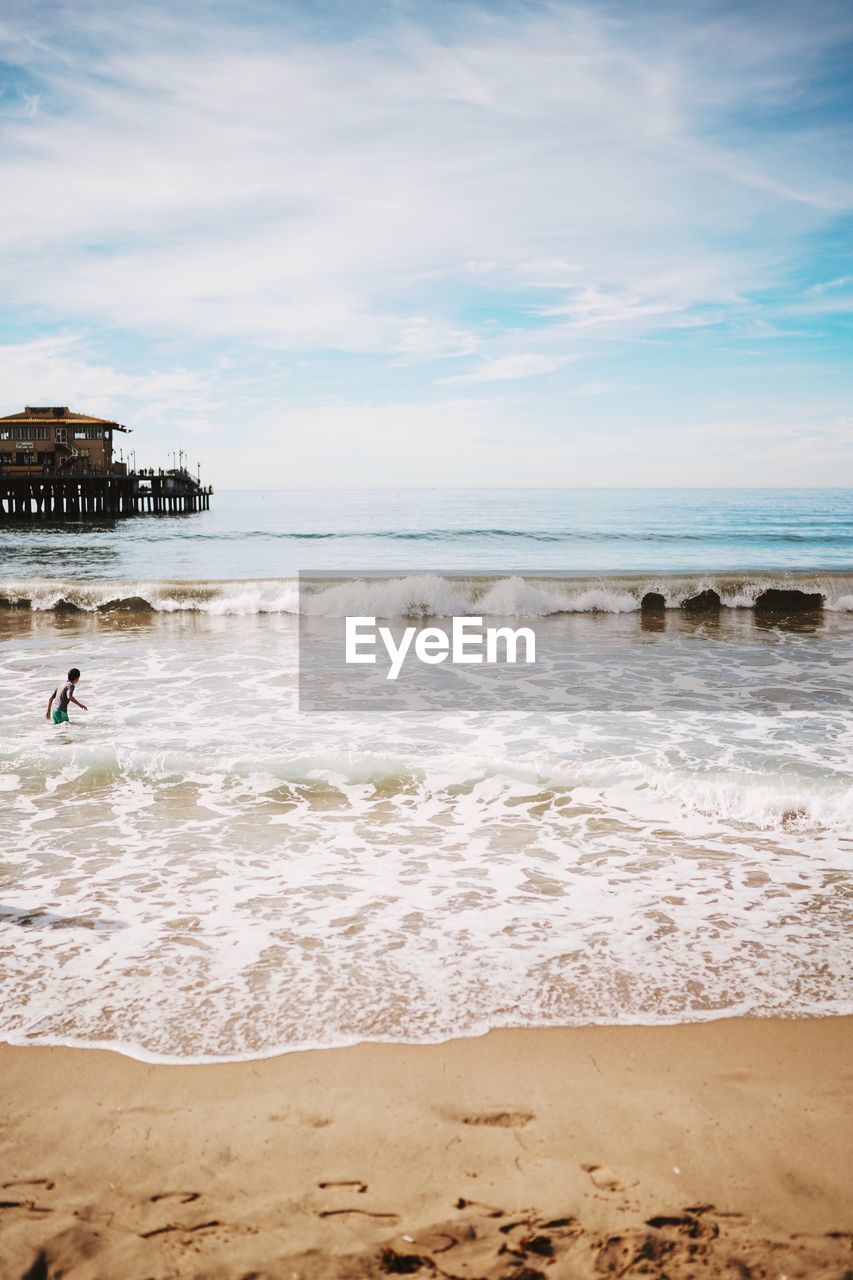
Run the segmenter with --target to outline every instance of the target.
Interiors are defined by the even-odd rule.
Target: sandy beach
[[[851,1118],[853,1018],[808,1021],[736,1020],[673,1027],[512,1030],[435,1046],[363,1045],[236,1064],[183,1066],[149,1065],[105,1051],[2,1047],[2,1277],[146,1280],[170,1277],[297,1277],[405,1274],[445,1277],[579,1278],[596,1276],[849,1278],[853,1273],[853,1124]]]

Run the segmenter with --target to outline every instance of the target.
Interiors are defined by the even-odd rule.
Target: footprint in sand
[[[616,1174],[608,1167],[591,1164],[585,1164],[580,1167],[587,1173],[594,1186],[599,1190],[616,1192],[626,1190]]]
[[[399,1221],[399,1215],[392,1212],[382,1212],[350,1207],[326,1210],[319,1211],[317,1216],[324,1219],[334,1217],[354,1215],[384,1221],[394,1222]]]
[[[320,1210],[318,1216],[322,1218],[343,1217],[351,1215],[356,1215],[383,1221],[394,1222],[399,1221],[399,1217],[395,1212],[377,1211],[356,1207],[345,1207]],[[318,1183],[318,1188],[323,1191],[335,1191],[341,1189],[358,1194],[364,1194],[368,1192],[368,1184],[359,1179],[339,1179],[325,1181]]]
[[[486,1126],[500,1128],[523,1128],[535,1118],[532,1112],[517,1110],[496,1110],[492,1111],[467,1115],[461,1118],[463,1124],[474,1126]]]
[[[719,1226],[712,1220],[703,1220],[701,1216],[707,1209],[713,1209],[712,1205],[699,1207],[697,1212],[686,1211],[679,1215],[661,1214],[646,1220],[646,1225],[659,1231],[674,1230],[681,1235],[685,1235],[692,1239],[703,1237],[716,1238],[719,1234]]]
[[[291,1112],[286,1111],[270,1114],[269,1121],[290,1125],[320,1129],[330,1126],[333,1122],[331,1118],[322,1115]]]
[[[151,1239],[162,1235],[174,1233],[189,1235],[218,1228],[229,1230],[223,1223],[216,1219],[190,1225],[185,1225],[174,1223],[169,1223],[145,1232],[139,1233],[141,1239]]]

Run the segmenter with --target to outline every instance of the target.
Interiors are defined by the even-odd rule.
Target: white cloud
[[[29,404],[62,404],[100,416],[115,416],[125,407],[144,412],[147,420],[157,420],[166,412],[185,411],[192,405],[199,407],[206,401],[208,389],[201,374],[184,368],[154,370],[141,375],[121,371],[112,365],[98,362],[89,354],[84,336],[73,332],[25,342],[0,344],[0,386],[5,407],[1,412],[15,412]]]
[[[321,45],[280,26],[237,26],[207,10],[204,23],[129,6],[70,24],[99,47],[93,76],[91,47],[54,49],[43,28],[30,65],[50,91],[33,118],[8,121],[0,170],[0,252],[7,261],[5,296],[20,305],[35,297],[62,317],[81,307],[88,317],[123,327],[232,337],[285,348],[439,356],[472,351],[478,338],[452,319],[460,290],[488,286],[516,291],[549,282],[528,279],[522,264],[550,258],[566,263],[572,295],[561,310],[575,330],[617,323],[637,331],[682,320],[697,305],[737,305],[743,291],[769,283],[794,235],[811,227],[822,211],[851,206],[853,181],[839,172],[836,132],[812,130],[808,148],[770,129],[745,155],[715,132],[714,111],[733,112],[798,88],[815,34],[789,18],[781,33],[731,13],[727,24],[648,17],[646,32],[593,7],[550,5],[501,18],[461,6],[441,39],[416,17],[360,39]],[[716,53],[702,52],[703,30]]]
[[[440,325],[426,316],[412,316],[401,322],[394,350],[402,356],[415,359],[427,359],[456,357],[473,353],[478,349],[480,343],[476,335],[463,329]]]
[[[256,469],[241,478],[219,432],[246,431],[288,483],[563,483],[679,482],[697,469],[711,482],[725,477],[710,419],[704,453],[686,419],[663,427],[671,386],[663,364],[649,378],[630,343],[683,339],[669,366],[675,381],[692,331],[697,386],[721,400],[726,389],[701,366],[719,329],[744,359],[744,338],[797,342],[783,318],[808,313],[809,329],[850,309],[846,263],[831,266],[832,245],[810,280],[837,276],[810,292],[802,256],[853,202],[853,179],[844,163],[851,123],[827,105],[830,88],[818,79],[821,58],[851,35],[853,15],[830,3],[806,12],[785,3],[771,22],[762,6],[573,4],[355,6],[311,34],[317,6],[177,7],[36,2],[11,8],[0,26],[0,56],[23,71],[20,101],[6,97],[0,154],[0,257],[7,324],[64,325],[66,335],[0,348],[0,386],[9,411],[28,401],[70,403],[137,423],[176,447],[202,437],[220,483],[253,483]],[[770,374],[756,368],[747,398],[757,405]],[[737,473],[761,481],[764,463],[756,451]],[[564,366],[583,361],[584,377],[572,385]],[[436,381],[458,389],[433,405]],[[779,358],[789,372],[796,364],[788,348]],[[798,347],[804,370],[817,357]],[[822,430],[805,416],[804,434]]]
[[[589,380],[572,389],[571,394],[576,397],[597,396],[606,394],[612,389],[610,384],[603,380]]]
[[[785,485],[796,468],[797,482],[806,485],[840,484],[850,456],[844,434],[850,424],[837,416],[819,416],[805,410],[787,420],[768,410],[726,421],[696,412],[695,417],[647,424],[637,433],[629,409],[612,419],[606,432],[586,409],[589,401],[531,419],[524,405],[504,396],[452,398],[432,404],[398,402],[332,402],[275,409],[254,420],[247,438],[264,453],[264,473],[268,487],[326,488],[461,487],[517,486],[526,487],[702,485]],[[208,473],[224,472],[227,487],[258,488],[258,470],[250,453],[240,459],[229,448],[220,461],[218,441],[205,441]],[[805,457],[799,447],[801,437],[810,443]]]
[[[810,288],[807,293],[819,295],[831,290],[853,285],[853,276],[849,275],[845,275],[830,280],[817,283]]]
[[[498,357],[482,364],[468,373],[447,377],[439,380],[444,383],[484,383],[522,379],[555,371],[565,361],[545,354],[527,352]]]
[[[512,434],[513,407],[510,401],[469,398],[423,403],[402,401],[330,402],[298,406],[285,404],[254,417],[247,437],[252,447],[239,457],[229,448],[228,487],[258,487],[258,466],[252,449],[263,449],[264,475],[269,487],[335,488],[393,486],[445,487],[494,482],[498,470],[490,461],[490,449],[497,438]],[[214,473],[219,462],[215,443],[205,448]]]

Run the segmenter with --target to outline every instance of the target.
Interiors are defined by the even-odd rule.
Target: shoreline
[[[565,1033],[620,1030],[625,1032],[707,1026],[722,1023],[806,1023],[850,1020],[853,1024],[853,1007],[793,1014],[783,1017],[777,1013],[727,1012],[667,1020],[603,1022],[503,1023],[488,1026],[483,1031],[471,1031],[429,1039],[405,1039],[358,1036],[335,1043],[299,1043],[233,1055],[179,1056],[150,1052],[138,1045],[116,1041],[89,1041],[60,1037],[28,1041],[0,1038],[0,1058],[6,1050],[44,1049],[66,1051],[74,1054],[91,1052],[112,1055],[146,1066],[184,1069],[244,1066],[296,1055],[339,1053],[361,1048],[394,1049],[440,1048],[458,1043],[478,1043],[493,1035],[512,1034]]]
[[[287,1053],[240,1063],[152,1065],[110,1050],[0,1045],[3,1209],[0,1213],[0,1272],[3,1276],[146,1277],[325,1277],[417,1272],[424,1277],[549,1277],[734,1275],[841,1279],[853,1269],[853,1114],[851,1108],[852,1017],[807,1019],[735,1018],[673,1025],[506,1029],[434,1045],[367,1044]]]

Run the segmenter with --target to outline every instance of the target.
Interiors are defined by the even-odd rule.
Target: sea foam
[[[333,617],[370,615],[391,618],[484,614],[497,617],[532,618],[572,612],[617,613],[640,611],[661,602],[664,609],[749,609],[766,606],[797,612],[818,607],[837,612],[853,611],[853,575],[837,573],[734,573],[559,576],[510,574],[492,575],[451,575],[406,572],[392,575],[341,574],[333,576],[229,581],[29,579],[11,580],[0,583],[0,609],[60,613],[95,613],[196,612],[214,615],[293,614]]]
[[[20,1043],[108,1044],[156,1060],[221,1060],[365,1039],[427,1041],[513,1024],[686,1021],[733,1014],[810,1015],[853,1009],[848,885],[853,848],[851,615],[837,612],[799,626],[757,627],[748,611],[732,609],[712,627],[676,612],[660,630],[622,612],[564,612],[547,623],[565,633],[566,667],[555,674],[551,710],[481,714],[473,697],[436,716],[305,716],[296,702],[298,618],[290,613],[227,615],[182,610],[128,615],[12,612],[4,616],[0,676],[0,831],[6,871],[0,906],[0,956],[8,979],[0,1035]],[[427,606],[457,607],[456,590],[473,609],[491,589],[509,593],[494,605],[530,610],[550,604],[548,582],[441,581]],[[81,665],[87,706],[59,729],[44,722],[45,697],[71,659]],[[383,602],[397,610],[425,603],[397,582]],[[350,607],[352,583],[322,607]],[[558,584],[575,601],[598,586]],[[216,583],[207,601],[229,598]]]

